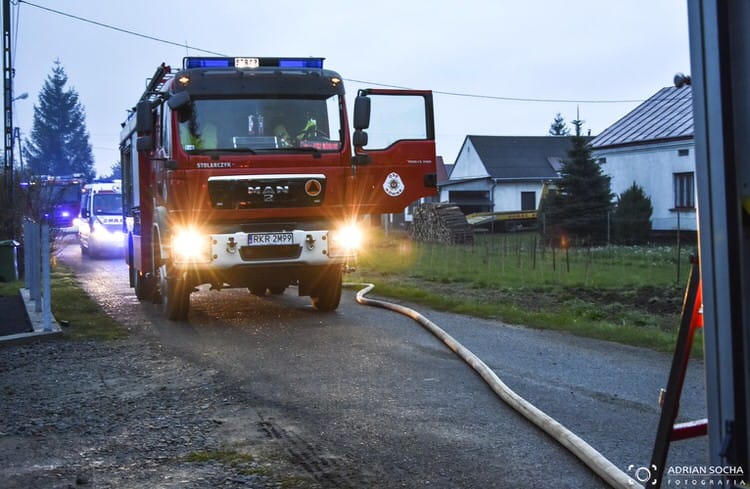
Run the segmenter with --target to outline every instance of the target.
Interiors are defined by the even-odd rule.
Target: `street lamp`
[[[21,145],[20,132],[20,128],[14,126],[13,130],[13,134],[11,144],[12,146],[18,140],[19,150],[20,170],[22,176],[23,174],[23,160],[21,152],[22,150]],[[12,98],[11,103],[17,101],[15,100],[20,100],[27,99],[29,95],[27,92],[24,92],[19,95]]]

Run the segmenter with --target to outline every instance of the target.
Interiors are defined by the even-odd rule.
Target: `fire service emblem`
[[[405,186],[399,174],[394,172],[392,172],[387,176],[383,185],[383,188],[386,193],[387,194],[392,197],[396,197],[400,195],[404,192]]]

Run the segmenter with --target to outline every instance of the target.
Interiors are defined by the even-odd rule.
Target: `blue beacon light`
[[[186,57],[183,61],[183,69],[200,68],[231,68],[235,67],[244,68],[267,67],[294,68],[305,68],[322,69],[324,58],[237,58],[231,57],[227,58],[223,57]]]

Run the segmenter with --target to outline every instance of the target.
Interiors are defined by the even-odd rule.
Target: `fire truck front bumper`
[[[188,230],[175,233],[171,243],[172,264],[178,269],[215,271],[228,270],[236,267],[257,266],[264,266],[276,264],[294,264],[316,266],[324,266],[343,263],[355,256],[361,242],[358,232],[347,227],[337,230],[301,230],[254,233],[237,232],[232,234],[214,234],[208,235]]]

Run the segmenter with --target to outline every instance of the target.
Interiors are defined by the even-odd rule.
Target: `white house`
[[[619,196],[635,182],[650,198],[653,206],[652,229],[656,231],[696,230],[695,166],[693,128],[692,95],[690,85],[681,88],[665,87],[605,130],[591,141],[594,158],[598,159],[603,171],[611,177],[612,192]]]
[[[499,212],[528,211],[537,209],[545,188],[560,179],[559,171],[571,145],[570,138],[555,136],[483,136],[469,135],[465,139],[448,180],[440,184],[440,200],[457,204],[465,214],[476,212]]]

